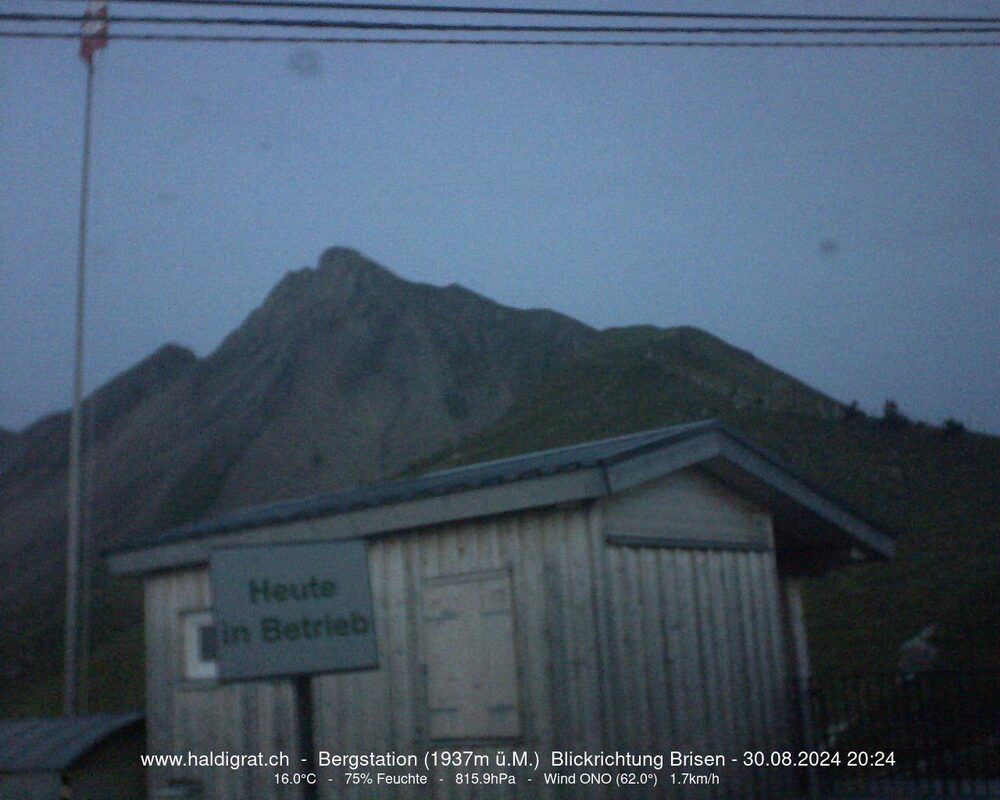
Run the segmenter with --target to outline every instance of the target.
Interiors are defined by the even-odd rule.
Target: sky
[[[90,391],[169,341],[206,355],[256,307],[285,272],[313,264],[329,245],[353,246],[405,278],[440,285],[459,283],[507,305],[554,308],[599,328],[638,324],[699,326],[838,399],[877,413],[889,397],[910,417],[936,423],[953,416],[972,428],[1000,434],[1000,50],[716,50],[462,48],[141,43],[112,41],[96,60],[88,263],[85,384]],[[15,430],[70,403],[85,69],[71,41],[42,42],[0,39],[0,426]],[[630,2],[628,8],[885,13],[887,4],[871,2],[660,2]],[[910,1],[906,14],[1000,14],[1000,3]],[[0,1],[0,12],[26,7],[78,12],[77,4]],[[537,3],[590,9],[598,2]]]

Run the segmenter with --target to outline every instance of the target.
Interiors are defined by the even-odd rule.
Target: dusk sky
[[[1000,434],[1000,50],[692,50],[167,44],[112,41],[97,57],[85,373],[88,391],[170,341],[206,355],[257,306],[286,271],[308,266],[330,245],[353,246],[405,278],[440,285],[459,283],[507,305],[553,308],[597,327],[639,324],[699,326],[842,401],[858,400],[871,412],[893,397],[908,416],[936,423],[951,415],[972,428]],[[0,40],[0,426],[15,430],[70,403],[74,292],[85,70],[75,42]],[[879,13],[1000,15],[1000,2],[692,2],[657,0],[628,8]],[[0,11],[30,8],[78,13],[84,3],[0,2]],[[590,8],[601,3],[548,1],[540,4]]]

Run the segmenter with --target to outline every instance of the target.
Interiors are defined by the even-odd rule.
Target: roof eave
[[[207,563],[212,549],[221,545],[236,546],[340,540],[375,536],[478,517],[489,516],[590,499],[607,494],[604,472],[599,465],[589,468],[513,482],[352,511],[290,523],[273,524],[229,532],[224,532],[132,550],[118,552],[107,556],[110,572],[119,575],[138,574]]]
[[[846,535],[853,543],[881,558],[891,558],[896,552],[895,538],[824,493],[771,454],[719,423],[711,423],[668,441],[648,445],[591,466],[502,483],[294,521],[266,523],[233,531],[211,531],[185,539],[110,554],[107,562],[113,574],[138,574],[208,563],[210,551],[217,546],[239,546],[361,538],[427,527],[432,525],[586,500],[613,494],[697,464],[720,457]]]
[[[884,559],[892,558],[896,552],[896,537],[888,533],[849,509],[782,464],[776,459],[741,437],[725,430],[721,456],[818,517],[841,530],[869,552]]]

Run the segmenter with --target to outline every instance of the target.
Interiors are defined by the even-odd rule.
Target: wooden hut
[[[153,793],[175,780],[202,786],[204,797],[583,797],[583,788],[547,783],[543,773],[604,773],[590,766],[551,768],[553,754],[660,754],[668,759],[654,788],[631,787],[627,796],[687,797],[688,790],[669,783],[680,770],[720,781],[699,787],[699,797],[781,797],[795,792],[780,769],[746,769],[737,763],[670,766],[670,754],[742,756],[745,751],[778,751],[800,745],[801,711],[796,692],[809,671],[798,579],[867,559],[891,557],[895,540],[794,472],[774,456],[717,422],[711,420],[561,448],[308,499],[244,510],[167,533],[149,544],[110,556],[115,573],[141,575],[145,583],[148,752],[290,752],[293,772],[305,765],[319,777],[315,785],[281,783],[274,769],[157,768],[148,776]],[[265,560],[284,563],[288,544],[364,541],[378,665],[365,669],[227,682],[218,678],[210,564],[215,554],[241,547],[264,547]],[[326,768],[315,760],[317,751],[333,754],[415,754],[426,785],[346,785],[342,768]],[[499,753],[538,753],[541,769],[511,771],[517,784],[457,783],[455,768],[425,760],[425,755],[455,750],[488,754],[494,774]],[[619,796],[622,788],[589,785],[585,796]],[[362,771],[370,778],[401,770],[375,768]]]

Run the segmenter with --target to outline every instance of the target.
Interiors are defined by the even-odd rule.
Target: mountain
[[[45,417],[18,433],[4,450],[0,475],[0,562],[7,566],[0,590],[0,602],[5,611],[0,624],[0,681],[16,681],[25,675],[49,672],[60,657],[58,653],[65,545],[69,412]],[[83,404],[84,438],[96,453],[104,454],[120,437],[132,418],[143,406],[153,402],[191,371],[197,361],[193,352],[168,344],[97,391]],[[124,535],[137,507],[125,493],[118,495],[114,487],[127,481],[127,475],[109,470],[107,457],[96,459],[98,481],[90,495],[100,499],[89,518],[98,522],[96,529],[101,536],[119,527]],[[137,501],[144,499],[144,487],[139,487]]]
[[[190,368],[198,360],[192,352],[176,345],[165,345],[140,363],[111,381],[84,402],[83,409],[87,438],[100,443],[106,441],[124,419],[144,401],[161,392]],[[17,490],[24,491],[65,468],[68,461],[68,444],[71,414],[64,412],[48,416],[32,424],[18,435],[11,434],[8,442],[0,441],[0,454],[5,454],[8,466],[0,480],[0,491],[5,503],[17,498]]]
[[[366,482],[397,473],[415,459],[475,433],[501,416],[526,382],[582,348],[597,335],[590,327],[552,311],[510,309],[456,285],[440,288],[405,281],[352,251],[336,249],[325,252],[318,269],[290,273],[265,302],[213,355],[219,375],[254,375],[270,384],[260,428],[227,471],[214,507],[225,508]],[[229,400],[222,410],[228,417],[234,405],[247,404],[247,390],[241,381],[224,389],[218,381],[205,387],[206,398],[224,394]]]
[[[261,305],[210,355],[203,359],[170,345],[100,389],[89,401],[85,440],[92,442],[90,463],[93,536],[96,548],[111,547],[222,509],[335,489],[392,475],[410,464],[495,422],[527,383],[597,337],[594,329],[553,311],[509,309],[458,286],[439,288],[407,281],[351,250],[336,248],[324,252],[316,268],[287,273]],[[68,414],[58,414],[35,423],[18,436],[0,477],[0,530],[14,533],[0,539],[0,561],[12,566],[0,590],[4,614],[0,626],[0,662],[8,679],[57,670],[63,574]],[[101,639],[124,634],[136,619],[102,579],[95,588],[96,609],[112,608],[115,629],[96,632]]]
[[[992,634],[1000,623],[994,587],[1000,579],[996,543],[1000,537],[1000,439],[905,421],[871,419],[702,330],[638,327],[598,331],[555,312],[508,309],[458,286],[440,288],[408,282],[351,250],[333,249],[323,254],[316,268],[289,273],[242,325],[205,359],[170,345],[108,384],[91,401],[96,456],[93,519],[98,547],[114,546],[227,508],[330,490],[370,480],[709,417],[721,418],[776,452],[872,518],[904,533],[897,560],[844,571],[809,583],[807,601],[815,660],[823,670],[853,669],[862,657],[871,669],[892,668],[899,644],[929,623],[938,623],[944,663],[956,667],[993,666]],[[0,560],[13,566],[0,594],[6,612],[0,625],[0,664],[19,690],[21,713],[50,711],[58,694],[67,416],[57,414],[13,436],[0,477],[0,530],[17,532],[0,540]],[[100,578],[95,589],[95,705],[110,709],[141,703],[141,632],[137,584]]]

